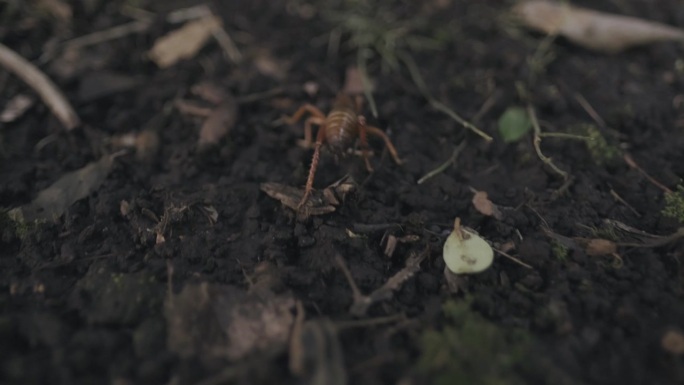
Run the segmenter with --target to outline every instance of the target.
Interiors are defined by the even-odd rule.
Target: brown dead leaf
[[[670,330],[664,334],[661,340],[661,345],[664,350],[671,354],[679,356],[684,355],[684,335],[680,332],[674,330]]]
[[[201,127],[198,142],[199,148],[205,148],[218,143],[229,131],[234,125],[237,120],[238,110],[237,101],[231,96],[226,94],[222,103],[217,106],[206,119]]]
[[[30,221],[44,221],[57,220],[71,205],[80,200],[87,197],[93,192],[97,190],[107,177],[113,165],[113,161],[119,154],[103,156],[100,160],[88,164],[82,168],[65,174],[50,186],[40,192],[36,198],[29,204],[11,210],[7,213],[12,219],[19,222]]]
[[[603,239],[591,239],[575,238],[578,244],[582,245],[585,249],[586,254],[590,256],[601,256],[612,255],[617,253],[617,246],[615,242],[609,240]]]
[[[288,61],[277,59],[266,49],[259,49],[254,58],[253,57],[253,62],[258,72],[263,75],[280,81],[284,80],[291,65]]]
[[[286,348],[287,341],[294,319],[291,312],[295,302],[290,296],[260,293],[260,295],[251,295],[234,287],[219,285],[211,285],[205,282],[197,285],[186,285],[181,293],[167,298],[165,312],[167,322],[168,338],[167,342],[170,350],[184,358],[196,357],[207,362],[217,358],[237,360],[256,352],[281,351]]]
[[[173,65],[180,60],[187,59],[194,57],[206,43],[212,35],[213,30],[221,27],[221,22],[219,18],[215,16],[209,16],[186,23],[184,26],[165,35],[156,40],[148,55],[160,68],[167,68]]]
[[[293,187],[277,183],[262,183],[260,189],[273,198],[278,200],[285,206],[297,212],[298,218],[303,220],[311,216],[322,215],[334,212],[342,200],[343,202],[347,194],[356,189],[356,183],[352,178],[347,176],[329,186],[322,191],[314,190],[311,195],[302,208],[298,211],[298,206],[304,194],[303,189]]]
[[[141,161],[149,161],[157,154],[159,147],[159,138],[157,133],[152,130],[145,130],[141,132],[132,132],[113,137],[111,140],[111,144],[116,148],[135,148],[136,152],[136,158]]]
[[[474,195],[472,199],[472,203],[476,210],[482,214],[486,216],[491,216],[501,221],[502,217],[501,212],[497,206],[491,202],[488,198],[488,193],[484,191],[477,191]]]
[[[631,17],[617,15],[571,6],[565,3],[551,1],[534,0],[517,3],[511,11],[528,27],[550,35],[558,34],[585,48],[606,53],[616,53],[632,47],[662,41],[684,41],[684,30],[658,23]]]

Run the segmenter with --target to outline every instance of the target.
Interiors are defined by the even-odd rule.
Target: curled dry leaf
[[[637,18],[604,13],[572,6],[565,3],[537,0],[519,2],[513,8],[513,13],[528,27],[550,35],[557,34],[562,36],[582,47],[606,53],[616,53],[632,47],[662,41],[684,41],[684,30],[670,26]]]
[[[612,241],[604,239],[598,239],[574,238],[575,242],[584,248],[587,255],[592,256],[599,256],[614,255],[617,251],[617,244]]]
[[[187,59],[194,57],[206,43],[212,35],[213,30],[221,27],[221,22],[219,18],[214,16],[209,16],[186,23],[183,27],[173,31],[168,34],[157,39],[148,54],[151,60],[155,62],[160,68],[167,68],[173,65],[180,60]]]
[[[112,168],[114,159],[118,154],[104,156],[98,161],[89,164],[78,170],[67,173],[47,188],[41,191],[35,199],[29,204],[11,210],[7,213],[12,219],[19,222],[56,220],[74,203],[88,196],[93,192],[97,190],[107,177]]]
[[[472,203],[476,210],[482,214],[486,216],[491,216],[499,220],[503,217],[501,212],[497,206],[488,199],[488,193],[484,191],[478,191],[473,195]]]
[[[336,208],[345,198],[348,194],[356,189],[356,182],[348,175],[321,191],[314,190],[311,195],[302,208],[298,210],[298,206],[304,194],[305,190],[281,184],[268,182],[261,184],[260,189],[272,198],[279,200],[283,205],[297,212],[298,217],[301,221],[311,216],[322,215],[334,212]]]
[[[200,130],[198,142],[198,147],[203,148],[217,144],[229,131],[235,124],[237,120],[238,110],[237,101],[231,96],[226,94],[223,101],[213,110],[204,122]]]

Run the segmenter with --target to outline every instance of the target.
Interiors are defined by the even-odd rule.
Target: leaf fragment
[[[66,173],[49,187],[41,191],[35,199],[29,204],[10,210],[7,214],[17,222],[32,221],[45,221],[56,220],[74,203],[88,196],[93,192],[97,190],[107,177],[112,168],[114,159],[118,154],[103,156],[100,160],[93,162],[78,170]]]
[[[531,121],[525,109],[518,107],[509,107],[498,120],[498,130],[504,142],[509,143],[515,142],[519,140],[529,132],[531,131],[532,127]]]
[[[660,23],[643,20],[638,18],[605,13],[552,1],[532,0],[518,3],[512,8],[512,13],[516,16],[529,28],[551,35],[557,34],[584,48],[606,53],[616,53],[635,46],[664,41],[684,41],[684,30]]]
[[[500,220],[503,218],[502,214],[498,206],[493,203],[488,197],[488,193],[484,191],[477,191],[474,195],[472,199],[472,203],[476,210],[482,214],[486,216],[490,216]]]
[[[182,27],[167,34],[157,39],[148,54],[149,58],[153,61],[161,68],[167,68],[184,59],[188,59],[194,57],[202,48],[207,42],[212,35],[214,29],[220,28],[221,22],[219,18],[215,16],[208,16],[187,23]]]

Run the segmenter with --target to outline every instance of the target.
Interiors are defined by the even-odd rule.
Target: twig
[[[644,177],[653,184],[662,190],[666,193],[672,193],[673,191],[666,186],[659,182],[654,178],[652,177],[637,164],[631,156],[630,154],[625,154],[623,157],[624,161],[631,167],[635,169]]]
[[[533,269],[533,267],[523,262],[519,259],[515,257],[514,257],[507,253],[502,251],[495,248],[492,249],[501,255],[520,265],[529,269]]]
[[[586,99],[580,93],[575,93],[574,96],[576,100],[583,108],[592,119],[601,127],[606,127],[606,123]]]
[[[25,82],[36,91],[43,101],[67,130],[70,130],[80,125],[80,119],[72,107],[62,93],[48,77],[36,67],[12,50],[4,45],[0,43],[0,65],[6,68],[9,72],[13,73]]]
[[[239,64],[242,60],[243,56],[235,44],[230,36],[221,25],[211,29],[212,34],[214,38],[222,49],[227,58],[235,64]]]
[[[542,162],[549,166],[552,170],[563,177],[563,179],[567,181],[569,177],[568,173],[564,171],[559,168],[552,162],[551,158],[547,157],[542,153],[540,145],[541,143],[541,129],[534,110],[531,104],[528,104],[527,109],[528,115],[529,115],[534,132],[534,141],[533,141],[536,153]]]
[[[79,37],[73,39],[65,42],[60,46],[60,50],[70,50],[83,48],[92,45],[98,44],[112,40],[122,38],[131,34],[145,32],[152,24],[152,19],[146,20],[139,20],[128,23]]]
[[[453,152],[450,158],[445,162],[433,170],[429,172],[418,180],[417,183],[419,185],[423,183],[429,179],[441,173],[447,169],[450,165],[454,164],[460,154],[466,146],[466,141],[464,140],[455,148],[454,148]]]
[[[417,65],[410,55],[400,52],[397,54],[407,67],[415,84],[418,88],[424,97],[430,104],[435,109],[444,113],[462,125],[487,141],[491,141],[494,139],[491,136],[482,131],[474,125],[461,117],[453,110],[441,102],[435,99],[430,93],[426,84],[423,79],[419,69]]]
[[[641,218],[642,216],[637,210],[628,203],[616,192],[612,189],[611,188],[610,193],[614,199],[626,206],[629,209],[638,217]]]

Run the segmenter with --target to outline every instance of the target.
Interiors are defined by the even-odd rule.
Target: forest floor
[[[522,29],[505,16],[510,6],[498,1],[379,1],[371,12],[348,7],[355,1],[215,1],[209,7],[222,20],[223,40],[210,38],[196,54],[161,69],[148,55],[156,40],[183,26],[169,12],[190,7],[197,1],[93,1],[42,1],[39,8],[13,0],[2,6],[1,41],[46,72],[73,105],[83,124],[67,131],[26,84],[4,71],[0,72],[0,110],[18,96],[32,98],[32,107],[21,116],[2,119],[0,135],[0,204],[6,209],[21,207],[29,219],[39,193],[49,187],[66,197],[46,222],[16,222],[4,213],[0,225],[0,381],[4,384],[218,384],[222,383],[393,384],[675,384],[684,382],[684,247],[677,218],[666,215],[684,175],[684,45],[660,42],[609,56]],[[396,165],[382,141],[370,136],[372,173],[367,171],[362,156],[336,157],[323,148],[308,215],[299,215],[264,191],[276,189],[287,202],[298,202],[314,150],[297,145],[304,136],[304,123],[284,124],[281,118],[308,102],[327,114],[339,91],[355,89],[360,62],[372,85],[377,118],[367,98],[362,108],[368,123],[386,131],[404,163]],[[461,278],[457,290],[446,283],[442,247],[456,219],[523,264],[497,254],[491,269]],[[679,1],[604,1],[575,3],[683,27],[684,9]],[[532,131],[515,141],[504,141],[498,127],[501,116],[515,109],[537,116],[542,132],[574,136],[544,136],[540,149],[565,176],[543,162],[535,150]],[[425,91],[494,138],[486,141],[429,104]],[[127,33],[81,44],[71,39],[127,24]],[[495,216],[472,201],[476,191],[485,192],[498,211]],[[455,160],[419,184],[419,180],[451,159]],[[417,84],[411,59],[426,85]],[[387,284],[369,300],[362,298]]]

